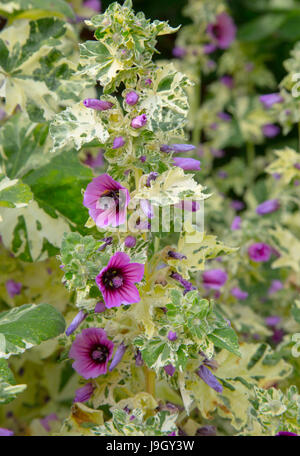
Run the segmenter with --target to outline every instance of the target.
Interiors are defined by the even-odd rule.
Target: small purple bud
[[[220,170],[218,173],[218,177],[222,179],[226,179],[228,177],[228,173],[226,171]]]
[[[295,163],[294,165],[294,169],[295,168],[298,170],[300,170],[300,163]]]
[[[182,58],[186,55],[186,51],[187,52],[185,48],[179,46],[175,46],[172,51],[173,56],[177,58]]]
[[[283,289],[283,283],[279,280],[273,280],[271,283],[271,285],[268,291],[268,294],[271,295]]]
[[[209,386],[217,392],[222,394],[223,389],[222,385],[207,367],[203,365],[201,365],[197,371],[197,375]]]
[[[139,159],[142,163],[146,162],[147,157],[144,155],[142,156],[140,156]]]
[[[143,115],[138,116],[133,119],[132,119],[131,123],[131,127],[135,129],[138,129],[146,125],[147,121],[147,117],[146,114],[141,114]]]
[[[235,287],[231,289],[231,294],[236,298],[240,300],[244,300],[248,298],[248,293],[244,291],[237,287]]]
[[[221,149],[219,149],[211,148],[210,150],[212,155],[216,158],[221,158],[225,156],[225,151]]]
[[[194,145],[190,144],[171,144],[170,146],[175,153],[176,153],[188,152],[194,150],[196,147]]]
[[[160,146],[160,151],[163,152],[171,152],[173,150],[171,146],[164,144]]]
[[[152,172],[148,175],[146,183],[147,188],[148,187],[150,187],[150,183],[151,181],[155,181],[159,174],[156,172]]]
[[[96,12],[100,13],[101,9],[101,1],[99,0],[86,0],[83,5],[83,6],[91,9],[95,11]]]
[[[66,330],[65,333],[68,336],[70,336],[78,327],[87,316],[88,314],[86,313],[82,310],[79,311],[79,312],[72,321],[71,323]]]
[[[233,200],[231,203],[231,206],[234,210],[239,211],[243,210],[245,208],[245,204],[241,201],[237,200]]]
[[[192,158],[176,157],[174,157],[173,160],[174,167],[175,166],[182,168],[184,170],[192,170],[196,171],[201,169],[200,166],[200,161]]]
[[[50,432],[51,428],[49,423],[52,421],[57,421],[59,420],[58,416],[54,413],[52,413],[41,419],[40,420],[41,425],[42,425],[47,432]]]
[[[211,425],[206,425],[201,427],[196,431],[196,435],[199,436],[215,436],[217,435],[217,431],[215,426]]]
[[[188,258],[184,255],[178,252],[170,251],[169,250],[168,255],[169,257],[180,260],[185,259],[186,259]]]
[[[76,390],[74,400],[73,402],[85,402],[89,400],[93,393],[94,389],[94,385],[91,383],[87,383],[82,387]]]
[[[272,108],[273,104],[280,103],[284,101],[280,93],[272,93],[270,94],[266,94],[259,97],[260,102],[263,104],[266,109]]]
[[[175,368],[172,364],[168,364],[167,366],[164,366],[164,369],[167,374],[167,375],[172,376],[174,375],[176,369]]]
[[[130,236],[130,235],[126,237],[124,242],[126,247],[129,248],[135,247],[136,243],[136,238],[134,236]]]
[[[151,86],[152,84],[152,80],[149,78],[144,81],[145,86]]]
[[[234,81],[232,77],[233,76],[225,75],[220,78],[220,82],[227,87],[231,89],[232,89],[234,85]]]
[[[236,230],[240,230],[241,228],[241,218],[240,216],[236,216],[233,221],[231,225],[231,230],[235,231]]]
[[[208,43],[203,46],[203,51],[205,55],[210,54],[214,52],[217,48],[215,44],[212,43]]]
[[[276,211],[280,208],[280,204],[278,199],[273,199],[271,200],[267,200],[257,206],[256,211],[257,214],[260,215],[265,215]]]
[[[270,124],[266,124],[262,126],[262,131],[265,137],[270,138],[276,137],[280,132],[280,127],[276,126],[278,125]]]
[[[96,313],[101,313],[105,311],[106,310],[106,306],[105,306],[104,302],[100,301],[96,304],[94,311]]]
[[[124,344],[123,342],[122,342],[117,349],[113,358],[110,365],[109,369],[110,373],[121,361],[127,348]]]
[[[10,279],[6,281],[6,288],[7,292],[11,298],[14,298],[15,295],[19,295],[21,292],[22,288],[22,284],[18,282],[16,282],[12,279]]]
[[[168,333],[168,337],[169,341],[176,341],[177,339],[177,333],[172,331],[169,331]]]
[[[11,430],[6,428],[0,428],[0,436],[13,436],[14,434],[15,433]]]
[[[113,141],[113,144],[112,149],[116,149],[120,148],[124,146],[125,142],[124,138],[121,136],[117,137],[115,137]]]
[[[103,251],[108,245],[112,244],[113,239],[110,235],[109,237],[104,238],[101,240],[103,243],[98,249],[98,251]]]
[[[143,361],[141,353],[138,349],[135,357],[135,365],[140,367],[141,366],[143,365]]]
[[[265,322],[267,326],[274,327],[278,325],[280,323],[281,319],[279,316],[273,315],[275,316],[270,316],[265,318]]]
[[[226,122],[232,121],[230,120],[232,119],[231,115],[225,112],[220,112],[219,111],[218,116],[220,119],[225,121]]]
[[[128,93],[127,92],[125,100],[127,104],[131,106],[135,105],[138,101],[139,100],[139,96],[136,92],[132,91]]]
[[[90,98],[84,100],[83,103],[85,106],[85,107],[93,109],[102,111],[110,109],[114,106],[114,104],[108,101],[106,101],[95,99]]]

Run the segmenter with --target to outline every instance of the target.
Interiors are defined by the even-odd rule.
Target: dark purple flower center
[[[101,364],[105,362],[109,354],[109,352],[108,348],[104,345],[100,345],[98,346],[93,348],[91,355],[92,359],[97,363]]]
[[[123,280],[122,271],[118,269],[112,268],[106,271],[103,275],[102,280],[105,287],[108,288],[112,289],[116,289],[120,288],[123,284]]]
[[[212,32],[216,39],[220,39],[222,36],[222,28],[218,25],[220,24],[214,24],[212,28]]]

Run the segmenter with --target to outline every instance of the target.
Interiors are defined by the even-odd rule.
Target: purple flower
[[[147,121],[147,117],[146,114],[141,114],[143,115],[138,116],[133,119],[132,118],[131,124],[130,124],[132,128],[137,129],[138,129],[146,125]]]
[[[236,230],[240,230],[241,228],[241,220],[242,220],[240,216],[236,216],[233,221],[231,225],[231,230],[235,231]]]
[[[185,48],[179,46],[175,46],[172,51],[173,56],[177,58],[183,58],[185,56],[187,52]]]
[[[145,86],[151,86],[152,85],[152,81],[149,77],[147,80],[146,78],[144,82]]]
[[[226,282],[228,277],[226,272],[221,269],[211,269],[211,270],[203,272],[202,279],[203,277],[203,284],[206,289],[210,289],[219,290]]]
[[[99,167],[103,166],[104,162],[103,155],[103,151],[101,148],[95,158],[90,152],[87,152],[86,157],[84,161],[84,164],[94,169]]]
[[[151,181],[155,181],[156,179],[159,175],[157,172],[152,172],[148,175],[146,183],[147,188],[148,187],[152,186],[150,185]]]
[[[220,112],[219,111],[218,116],[221,120],[223,120],[227,122],[231,121],[232,118],[231,115],[225,112]]]
[[[228,173],[225,171],[222,170],[218,171],[218,177],[224,179],[226,179],[228,177]]]
[[[116,149],[120,148],[124,146],[125,142],[124,138],[121,136],[117,137],[115,137],[113,141],[113,144],[112,149]]]
[[[197,371],[197,375],[210,387],[219,393],[222,393],[223,389],[222,385],[213,374],[206,366],[202,365],[201,365]]]
[[[262,126],[262,131],[265,137],[270,138],[276,137],[280,132],[280,127],[277,126],[273,124],[266,124]]]
[[[96,313],[101,313],[105,311],[106,310],[106,306],[105,306],[104,302],[100,301],[96,304],[94,311]]]
[[[91,9],[95,11],[100,13],[101,9],[101,1],[99,0],[86,0],[83,5],[83,6]]]
[[[248,293],[244,291],[237,287],[235,287],[231,289],[231,294],[236,298],[240,300],[244,300],[248,298]]]
[[[274,436],[300,436],[297,434],[292,432],[286,431],[280,431]]]
[[[98,249],[98,251],[102,251],[106,249],[105,248],[109,245],[112,244],[113,239],[110,235],[109,237],[104,238],[101,240],[103,243]]]
[[[83,204],[89,209],[89,215],[95,222],[98,227],[104,228],[110,225],[115,227],[125,222],[126,214],[126,208],[128,205],[130,198],[128,190],[107,174],[102,174],[91,181],[88,185],[84,194]]]
[[[126,96],[125,100],[127,104],[132,106],[136,104],[137,103],[139,99],[139,95],[134,91],[130,91],[130,92],[126,94]]]
[[[178,252],[175,252],[170,250],[168,253],[168,256],[171,258],[177,259],[179,260],[186,259],[188,258],[184,255]]]
[[[139,292],[134,283],[142,280],[144,273],[144,265],[139,263],[130,263],[130,258],[125,252],[117,252],[110,259],[106,267],[103,268],[95,279],[98,287],[102,293],[106,307],[110,308],[113,307],[118,307],[122,304],[129,304],[139,302],[140,298]]]
[[[164,369],[167,374],[167,375],[172,376],[174,375],[176,369],[175,368],[172,364],[167,364],[169,365],[164,366]]]
[[[271,247],[267,244],[263,243],[255,243],[248,247],[248,254],[251,260],[257,262],[265,262],[269,261],[270,257],[271,257],[272,251]]]
[[[94,378],[107,373],[107,365],[112,356],[114,345],[106,336],[106,332],[100,328],[87,328],[77,335],[75,340],[73,343],[69,353],[70,358],[74,359],[73,367],[84,379]]]
[[[41,425],[42,425],[47,432],[50,432],[51,428],[49,423],[52,421],[57,421],[59,420],[58,416],[54,413],[52,413],[41,419],[40,420]]]
[[[0,428],[0,436],[13,436],[14,434],[15,433],[11,430],[4,428]]]
[[[245,204],[242,201],[234,200],[231,202],[231,206],[234,210],[239,211],[243,210],[245,208]]]
[[[85,402],[89,400],[92,395],[94,390],[94,386],[91,382],[87,383],[82,387],[76,390],[74,400],[74,402]]]
[[[136,238],[134,236],[130,236],[130,235],[126,237],[124,243],[127,248],[130,248],[135,247],[136,243]]]
[[[109,370],[110,371],[112,371],[121,361],[124,355],[127,348],[124,344],[123,342],[122,342],[117,349],[110,365]]]
[[[270,94],[266,94],[259,97],[260,102],[263,104],[266,109],[272,108],[273,104],[280,103],[284,101],[280,93],[272,93]]]
[[[176,157],[174,157],[173,160],[173,164],[178,167],[182,168],[184,170],[200,170],[200,161],[192,158]]]
[[[196,435],[199,436],[216,436],[216,427],[212,425],[206,425],[201,427],[196,431]]]
[[[6,288],[7,292],[11,298],[14,298],[15,295],[19,295],[21,292],[22,288],[22,284],[18,282],[16,282],[12,279],[10,279],[6,281]]]
[[[227,49],[235,38],[236,32],[236,27],[231,17],[225,12],[224,12],[216,16],[216,22],[212,24],[209,24],[207,28],[207,32],[211,37],[216,44],[220,49]]]
[[[274,327],[278,325],[280,323],[281,319],[279,316],[273,315],[275,316],[270,316],[265,318],[265,322],[267,326]]]
[[[203,51],[205,55],[210,54],[214,52],[217,48],[218,47],[214,44],[212,43],[208,43],[203,46]]]
[[[273,328],[273,334],[271,338],[274,344],[279,344],[283,339],[285,333],[283,329],[277,328]]]
[[[184,294],[188,292],[197,289],[192,284],[182,277],[179,273],[175,272],[170,273],[170,277],[179,282],[184,288]]]
[[[294,166],[295,169],[300,170],[300,163],[295,163]]]
[[[272,176],[275,180],[280,180],[281,178],[281,174],[279,173],[273,173]]]
[[[139,159],[142,163],[146,162],[147,157],[144,155],[142,156],[140,156]]]
[[[188,152],[194,150],[195,148],[195,146],[191,144],[170,144],[172,145],[163,144],[162,146],[161,144],[160,150],[163,152],[172,152],[172,151],[176,153]]]
[[[276,279],[271,282],[271,285],[268,291],[268,294],[271,295],[275,293],[283,288],[283,285],[281,281]]]
[[[234,84],[234,82],[233,77],[228,75],[225,75],[220,78],[220,82],[227,87],[231,89],[233,88]]]
[[[267,200],[257,206],[256,211],[257,214],[260,215],[265,215],[274,212],[278,210],[280,206],[279,200],[277,199],[273,199],[271,200]]]
[[[88,314],[82,310],[80,310],[66,330],[65,334],[68,336],[70,336],[78,327],[87,316]]]
[[[168,334],[168,339],[171,341],[176,341],[177,339],[177,333],[172,331],[169,331]]]
[[[88,98],[83,101],[83,103],[85,106],[85,107],[93,109],[102,111],[110,109],[114,106],[114,104],[108,101],[98,100],[99,99]]]
[[[138,366],[142,366],[143,364],[142,356],[140,351],[138,349],[135,357],[135,365]]]

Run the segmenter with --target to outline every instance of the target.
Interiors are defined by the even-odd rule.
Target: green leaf
[[[238,35],[238,39],[242,41],[248,42],[253,41],[258,41],[266,38],[276,31],[281,25],[284,21],[287,15],[283,14],[270,13],[261,16],[243,25],[239,28]]]
[[[41,0],[2,0],[0,7],[1,15],[5,17],[8,16],[13,15],[13,16],[17,15],[23,11],[35,13],[37,12],[31,10],[40,10],[40,12],[51,12],[56,15],[63,16],[74,19],[75,15],[72,8],[66,1],[62,0],[53,0],[49,1]]]
[[[23,384],[16,385],[15,379],[13,374],[8,365],[7,361],[3,357],[0,361],[0,404],[5,404],[10,402],[21,392],[25,390],[27,386]]]
[[[236,334],[232,328],[223,328],[221,329],[215,329],[212,334],[209,334],[208,337],[214,344],[216,346],[220,348],[223,348],[233,353],[238,356],[240,356],[238,339]]]
[[[28,186],[17,179],[12,180],[8,178],[3,174],[0,174],[0,206],[8,207],[12,208],[17,207],[25,207],[32,199],[33,195]]]
[[[65,327],[65,321],[61,314],[55,308],[48,304],[41,304],[37,305],[31,304],[25,304],[0,314],[0,358],[8,358],[12,355],[22,353],[26,350],[45,341],[56,337],[64,331]]]

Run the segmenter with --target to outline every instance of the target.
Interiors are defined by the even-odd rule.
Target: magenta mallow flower
[[[220,269],[211,269],[211,270],[203,272],[202,276],[203,280],[203,284],[205,288],[210,289],[219,290],[226,282],[228,277],[226,272],[224,270]]]
[[[242,290],[238,287],[235,287],[231,289],[231,294],[236,298],[240,300],[244,300],[248,298],[248,293]]]
[[[142,115],[136,117],[132,119],[131,124],[130,124],[132,128],[137,129],[138,129],[146,125],[147,121],[147,117],[146,114],[142,114]]]
[[[125,142],[124,138],[121,136],[117,137],[115,137],[113,141],[112,149],[116,149],[120,148],[124,146]]]
[[[84,106],[91,109],[103,111],[110,109],[114,106],[114,104],[108,101],[99,100],[99,99],[88,98],[83,101]]]
[[[99,0],[86,0],[83,5],[83,6],[91,9],[95,11],[96,12],[100,13],[101,9],[101,1]]]
[[[127,104],[132,106],[136,104],[137,103],[139,99],[139,95],[134,91],[131,91],[126,94],[125,100]]]
[[[113,342],[107,339],[106,332],[100,328],[87,328],[77,335],[75,340],[72,345],[69,354],[70,358],[74,359],[73,368],[85,379],[95,378],[103,374],[107,374],[107,365],[112,356],[114,346]]]
[[[196,372],[199,377],[210,387],[219,393],[222,393],[223,389],[222,385],[213,374],[210,369],[208,369],[205,365],[201,365],[197,371]]]
[[[220,49],[227,49],[235,38],[236,32],[236,27],[231,17],[225,12],[217,15],[215,23],[209,24],[207,28],[207,32],[211,37],[216,44]]]
[[[276,137],[280,132],[280,127],[276,126],[278,125],[270,124],[266,124],[262,126],[262,131],[265,137],[270,138]]]
[[[255,262],[265,262],[269,261],[270,258],[272,253],[272,249],[268,244],[262,243],[255,243],[251,245],[250,245],[248,249],[248,254],[251,260]]]
[[[13,436],[14,434],[15,433],[11,430],[6,428],[0,428],[0,436]]]
[[[125,252],[117,252],[110,259],[106,267],[103,268],[95,280],[97,285],[102,293],[106,307],[110,308],[119,306],[122,304],[129,304],[139,302],[140,298],[139,292],[135,285],[136,282],[140,282],[142,280],[144,273],[144,265],[139,263],[130,263],[130,258]]]
[[[95,157],[89,152],[87,152],[86,157],[84,161],[84,164],[94,169],[100,167],[104,165],[103,152],[103,151],[101,148],[98,152],[97,156]]]
[[[268,291],[268,294],[271,295],[279,291],[283,288],[283,284],[280,280],[276,279],[271,282],[271,285]]]
[[[231,225],[231,230],[235,231],[236,230],[240,230],[241,228],[241,220],[242,220],[240,216],[236,216],[233,220],[232,224]]]
[[[59,421],[59,419],[57,415],[54,413],[52,413],[41,419],[40,420],[41,425],[42,425],[47,432],[50,432],[51,430],[50,424],[48,424],[52,421]]]
[[[104,228],[110,225],[111,226],[115,227],[125,222],[126,214],[126,208],[128,205],[130,198],[128,190],[107,174],[102,174],[91,181],[88,185],[84,194],[83,204],[89,209],[89,215],[95,222],[98,227]]]
[[[164,369],[167,374],[167,375],[172,376],[174,375],[176,369],[175,368],[172,364],[167,364],[169,365],[164,366]]]
[[[134,236],[130,236],[130,235],[126,237],[124,243],[127,248],[130,248],[135,247],[136,243],[136,238]]]
[[[168,334],[168,340],[171,341],[176,341],[177,339],[177,333],[173,331],[169,331]]]
[[[284,101],[280,93],[269,93],[271,94],[266,94],[259,97],[260,102],[263,104],[266,109],[267,109],[271,108],[274,104],[283,102]]]
[[[83,402],[81,403],[88,401],[92,395],[95,387],[94,386],[90,381],[89,383],[87,383],[82,387],[76,390],[74,400],[73,402]]]
[[[257,206],[256,211],[257,214],[260,215],[265,215],[274,212],[278,210],[280,206],[279,200],[277,199],[270,199],[272,200],[267,200]]]
[[[80,310],[72,321],[71,323],[66,330],[65,333],[68,336],[70,336],[78,327],[87,316],[88,314],[82,310]]]
[[[178,167],[182,168],[184,170],[194,170],[196,171],[201,169],[200,166],[200,161],[192,158],[178,157],[174,157],[173,160],[173,164]]]
[[[122,342],[117,349],[111,363],[109,367],[109,371],[112,371],[121,361],[124,355],[127,348],[124,344],[123,342]]]
[[[10,280],[7,280],[5,285],[6,287],[7,292],[11,298],[14,298],[15,295],[19,295],[21,292],[22,288],[22,284],[18,282],[16,282],[12,279],[8,279]]]

